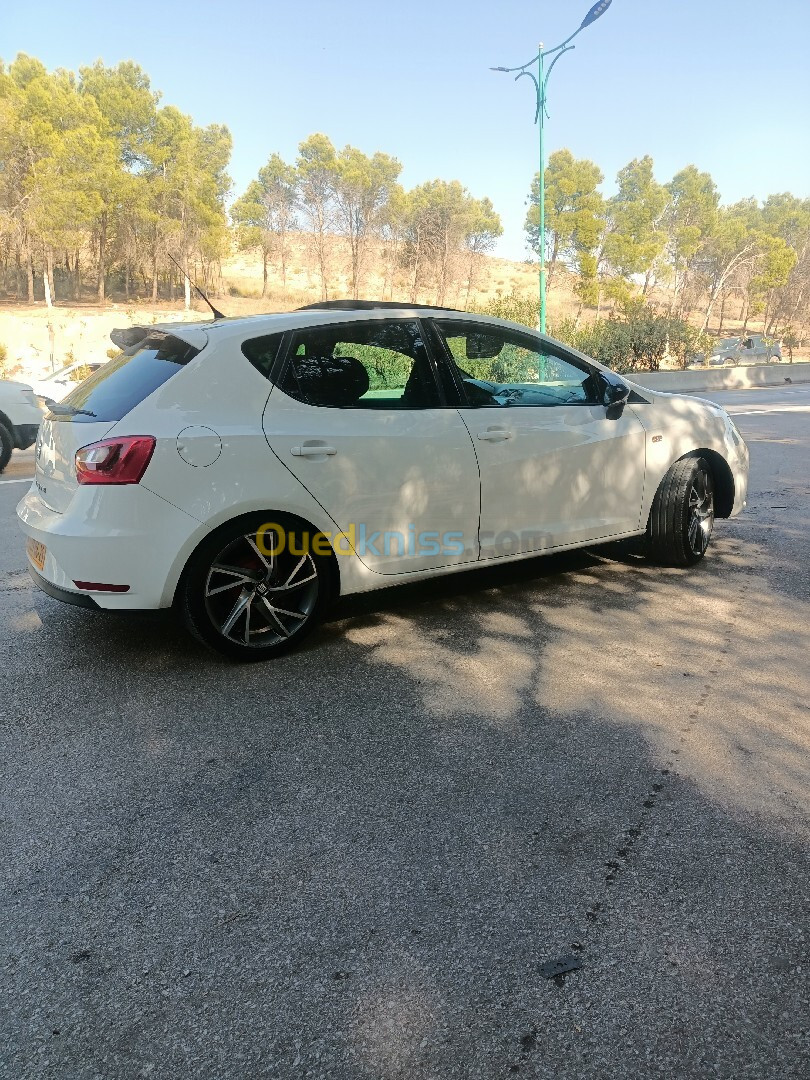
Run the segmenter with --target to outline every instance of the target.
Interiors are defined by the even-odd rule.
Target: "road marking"
[[[760,407],[746,410],[731,407],[725,410],[732,416],[761,415],[780,413],[802,413],[810,411],[810,406],[788,405],[774,404],[772,405],[764,405]]]
[[[16,479],[10,479],[0,480],[0,484],[32,483],[35,478],[20,478]]]

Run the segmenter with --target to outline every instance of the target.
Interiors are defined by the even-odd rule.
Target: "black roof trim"
[[[320,310],[341,310],[354,311],[384,309],[401,309],[451,311],[473,316],[474,313],[444,306],[404,302],[365,300],[346,299],[344,300],[329,300],[303,306],[295,310],[301,311]]]

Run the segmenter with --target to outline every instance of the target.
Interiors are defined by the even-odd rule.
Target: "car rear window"
[[[200,350],[169,334],[161,332],[152,332],[105,364],[68,394],[49,416],[53,420],[80,423],[118,421],[187,364]]]

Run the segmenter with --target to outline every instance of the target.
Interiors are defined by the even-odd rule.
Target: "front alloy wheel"
[[[328,599],[330,577],[328,560],[312,551],[311,534],[291,524],[286,536],[293,539],[292,552],[287,547],[276,553],[269,553],[276,541],[272,533],[262,542],[259,532],[260,522],[248,521],[220,530],[205,542],[194,556],[181,584],[179,600],[186,623],[197,637],[220,652],[238,659],[261,660],[283,652],[302,639],[314,626]]]
[[[704,555],[709,543],[714,523],[714,498],[711,477],[706,469],[700,469],[695,472],[689,491],[689,513],[687,531],[687,537],[690,551],[697,560]]]
[[[684,567],[694,565],[704,556],[709,544],[714,524],[714,484],[710,466],[704,458],[688,457],[675,462],[661,482],[652,504],[647,531],[647,552],[652,561],[664,565]]]

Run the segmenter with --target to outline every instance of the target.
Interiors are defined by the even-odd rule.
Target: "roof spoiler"
[[[110,338],[117,347],[123,350],[135,348],[149,337],[173,337],[199,350],[203,349],[208,343],[208,337],[204,330],[192,326],[186,327],[181,324],[173,325],[165,325],[139,326],[113,329],[110,334]]]

